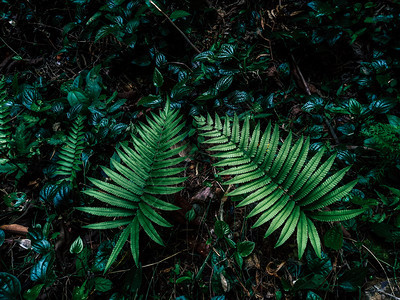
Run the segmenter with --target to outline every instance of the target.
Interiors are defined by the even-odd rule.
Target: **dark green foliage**
[[[395,277],[399,272],[400,204],[399,65],[400,1],[242,1],[112,0],[20,1],[2,0],[0,11],[0,189],[0,298],[14,299],[65,298],[144,299],[260,299],[268,295],[280,299],[365,298],[364,291],[380,278]],[[268,277],[268,286],[260,282],[260,270],[266,267]],[[277,244],[262,239],[265,222],[269,224],[265,231]],[[21,234],[8,230],[7,225],[20,225]],[[216,114],[221,117],[203,119],[198,116]],[[390,283],[384,293],[395,294]],[[151,240],[166,245],[159,248]]]
[[[367,145],[377,149],[381,153],[385,155],[394,156],[398,156],[400,151],[400,126],[394,126],[390,124],[377,123],[372,125],[367,129],[364,132],[365,135],[370,138],[364,142]]]

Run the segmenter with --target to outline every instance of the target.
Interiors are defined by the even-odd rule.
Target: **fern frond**
[[[340,210],[324,211],[320,211],[312,213],[309,213],[309,216],[314,219],[320,221],[330,222],[339,221],[343,221],[351,219],[365,211],[365,209],[352,209],[350,210]]]
[[[83,192],[109,206],[104,208],[96,207],[81,207],[76,209],[99,216],[120,217],[119,219],[88,225],[86,228],[99,229],[113,228],[128,225],[121,234],[108,262],[105,270],[106,272],[116,259],[126,241],[130,240],[132,256],[137,266],[139,261],[139,233],[140,227],[155,243],[164,244],[153,223],[163,227],[173,226],[157,212],[160,211],[168,211],[180,209],[178,207],[159,198],[162,195],[169,195],[179,192],[183,188],[178,186],[187,178],[176,176],[185,169],[177,166],[186,159],[178,155],[186,146],[176,146],[187,134],[182,132],[184,125],[178,111],[171,111],[168,103],[164,110],[157,115],[152,113],[151,118],[147,116],[147,124],[139,123],[137,127],[137,135],[133,136],[131,140],[133,148],[122,142],[116,152],[121,162],[111,159],[111,168],[101,167],[105,174],[109,177],[110,181],[106,182],[93,178],[89,179],[96,188],[87,190]]]
[[[10,120],[11,122],[10,113],[10,107],[7,102],[7,97],[8,95],[5,86],[5,78],[3,75],[0,79],[0,146],[1,154],[7,154],[10,148],[11,133],[11,129]]]
[[[62,147],[58,156],[59,160],[57,161],[58,167],[54,175],[66,176],[66,180],[72,185],[75,185],[77,174],[81,170],[82,160],[82,153],[84,149],[84,124],[85,117],[78,115],[74,121],[70,132],[65,143]]]
[[[317,255],[321,256],[321,248],[319,236],[314,224],[310,218],[322,221],[344,220],[355,217],[364,210],[354,210],[339,212],[323,212],[315,211],[339,200],[353,188],[356,182],[349,183],[339,188],[336,188],[349,168],[344,169],[332,175],[328,176],[336,156],[332,156],[322,163],[323,151],[319,151],[307,163],[307,158],[310,140],[302,137],[292,146],[292,132],[289,133],[283,144],[279,147],[279,131],[277,126],[269,124],[265,132],[261,133],[259,122],[251,133],[249,119],[245,119],[241,126],[236,115],[233,119],[226,116],[223,120],[217,114],[214,121],[209,114],[206,118],[199,116],[196,120],[200,132],[205,139],[204,143],[211,145],[208,150],[216,153],[212,155],[220,160],[214,166],[224,168],[219,174],[235,176],[224,183],[237,185],[236,189],[230,192],[227,196],[249,195],[236,206],[241,207],[251,205],[255,205],[247,217],[260,216],[252,227],[257,227],[271,220],[265,238],[283,225],[276,247],[281,245],[297,230],[298,254],[302,256],[309,240]]]

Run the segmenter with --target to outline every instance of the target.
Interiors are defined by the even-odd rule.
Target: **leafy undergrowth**
[[[3,0],[1,9],[0,60],[0,299],[298,299],[357,299],[378,293],[398,297],[400,222],[400,122],[398,101],[400,1],[357,2],[345,0],[319,1],[134,1],[123,0],[13,1]]]

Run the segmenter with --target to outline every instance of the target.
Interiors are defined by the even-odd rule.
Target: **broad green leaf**
[[[5,232],[4,231],[0,229],[0,248],[4,242],[5,238]]]
[[[88,102],[88,98],[82,92],[78,90],[73,90],[68,93],[67,99],[70,105],[73,106],[77,105],[78,104],[84,104]]]
[[[341,249],[343,244],[343,232],[340,224],[338,224],[327,231],[324,236],[324,242],[325,246],[335,250],[337,251]]]
[[[45,284],[39,284],[29,289],[23,294],[23,298],[26,300],[36,300]]]
[[[40,239],[38,240],[32,240],[31,242],[32,250],[33,250],[37,253],[41,254],[45,254],[49,252],[51,248],[51,246],[50,242],[45,239]]]
[[[32,268],[30,272],[30,279],[33,281],[38,281],[45,282],[49,271],[50,273],[53,262],[53,257],[52,253],[47,253],[49,254],[44,255]]]
[[[155,68],[153,76],[153,82],[156,87],[161,87],[163,85],[164,81],[163,75],[161,73],[158,69],[159,68]]]
[[[83,249],[83,241],[81,237],[79,235],[71,245],[69,250],[71,254],[79,254]]]
[[[222,238],[226,235],[230,233],[230,229],[228,224],[227,223],[223,221],[217,220],[215,223],[215,227],[214,229],[216,234],[218,238]]]
[[[90,290],[86,289],[86,286],[87,282],[85,279],[85,282],[79,288],[79,286],[74,288],[72,295],[72,300],[86,300],[88,297],[88,293],[89,295]]]
[[[176,19],[185,17],[190,15],[191,14],[183,10],[177,10],[173,12],[172,12],[170,16],[171,19]]]
[[[225,76],[220,79],[216,84],[216,87],[215,87],[217,90],[222,92],[223,91],[227,90],[229,88],[233,81],[233,76],[231,75],[229,76]]]
[[[217,58],[220,59],[229,59],[233,57],[234,53],[235,50],[233,45],[229,44],[223,44],[218,54],[217,53]]]
[[[250,241],[242,241],[244,242],[239,242],[237,245],[237,251],[240,255],[242,257],[246,257],[252,253],[255,247],[255,243]]]
[[[97,252],[94,259],[92,269],[93,272],[99,272],[104,271],[106,265],[109,257],[114,247],[111,241],[103,241],[98,248]]]
[[[19,282],[18,278],[11,274],[3,272],[0,272],[0,299],[9,300],[20,299],[21,287],[20,280]]]
[[[400,129],[400,118],[398,116],[392,115],[387,115],[387,118],[389,122],[389,124]]]
[[[112,289],[113,284],[111,280],[101,277],[96,277],[94,280],[95,288],[97,291],[102,292],[106,292]]]

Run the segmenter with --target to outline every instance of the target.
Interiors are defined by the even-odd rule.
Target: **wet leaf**
[[[341,249],[343,244],[343,234],[342,229],[340,224],[338,224],[327,231],[324,236],[324,242],[325,246],[335,250],[337,251]]]
[[[251,241],[242,241],[244,242],[239,242],[237,245],[237,251],[240,255],[242,257],[246,257],[252,253],[255,247],[255,243]]]
[[[189,15],[191,14],[183,10],[177,10],[173,12],[172,12],[170,16],[171,19],[175,19],[182,18],[187,16],[191,16]]]
[[[20,299],[21,287],[20,280],[19,282],[18,278],[11,274],[3,272],[0,272],[0,299],[9,300]]]
[[[161,87],[163,85],[164,81],[163,75],[161,73],[158,69],[159,68],[155,68],[153,76],[153,82],[156,87]]]
[[[30,279],[33,281],[39,281],[44,282],[46,279],[51,268],[53,261],[53,257],[51,253],[47,253],[49,254],[44,255],[32,268],[30,272]]]
[[[230,233],[230,229],[228,224],[227,223],[223,221],[217,220],[215,223],[215,234],[216,234],[218,238],[222,238],[226,235]]]
[[[71,254],[79,254],[83,249],[83,241],[81,237],[79,235],[74,242],[71,245],[69,250]]]
[[[100,292],[106,292],[112,289],[113,282],[108,279],[101,277],[97,277],[94,279],[95,283],[95,289]]]

